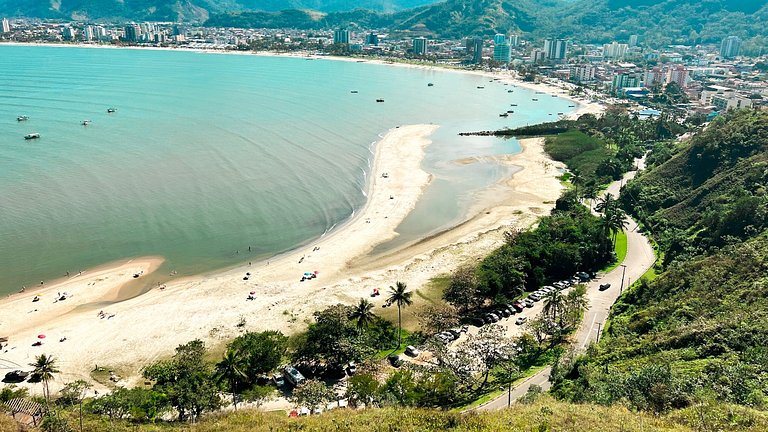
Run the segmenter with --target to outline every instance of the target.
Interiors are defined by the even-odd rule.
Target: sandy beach
[[[255,263],[221,273],[178,280],[128,300],[111,302],[123,285],[151,274],[163,260],[156,258],[143,258],[84,272],[63,281],[15,295],[0,301],[0,334],[11,336],[10,344],[2,350],[3,367],[25,366],[42,352],[58,357],[62,373],[56,380],[57,385],[77,379],[90,379],[90,373],[96,365],[114,370],[123,378],[122,385],[131,385],[140,380],[140,367],[171,354],[177,345],[198,338],[214,347],[246,330],[279,330],[290,333],[301,330],[313,311],[338,302],[353,302],[369,295],[374,287],[384,288],[397,281],[406,282],[411,289],[418,289],[434,277],[450,271],[460,264],[475,260],[502,243],[504,231],[514,226],[525,227],[550,210],[562,187],[557,177],[561,166],[549,159],[543,150],[543,138],[522,140],[523,153],[498,157],[499,163],[513,164],[522,168],[513,176],[496,186],[511,191],[504,205],[487,209],[458,227],[383,257],[366,257],[375,245],[396,235],[395,227],[412,210],[431,177],[419,167],[430,136],[437,125],[412,125],[393,129],[378,143],[367,205],[353,220],[331,234],[298,250],[266,262]],[[319,271],[318,278],[301,282],[302,273]],[[53,302],[63,291],[72,295],[64,301]],[[46,334],[42,346],[33,346],[39,334]],[[250,292],[254,292],[255,300],[246,300]],[[242,280],[247,271],[251,273],[249,280]],[[246,326],[237,327],[242,319]]]

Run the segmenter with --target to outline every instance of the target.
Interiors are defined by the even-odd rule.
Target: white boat
[[[80,123],[82,124],[80,125],[87,126],[91,123],[91,120],[84,120]]]
[[[22,122],[22,121],[26,121],[30,118],[29,117],[25,115],[22,115],[17,117],[17,121]]]
[[[108,108],[107,111],[107,113],[115,113],[116,111],[116,109],[114,108]]]
[[[25,141],[26,140],[29,140],[41,138],[39,133],[31,133],[24,136]]]

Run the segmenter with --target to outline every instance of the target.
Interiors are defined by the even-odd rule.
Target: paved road
[[[646,237],[637,231],[637,224],[631,219],[627,217],[627,254],[622,265],[588,283],[587,294],[590,307],[585,313],[584,319],[574,338],[575,348],[581,352],[589,343],[596,340],[608,316],[611,307],[618,297],[622,288],[622,277],[624,288],[640,277],[653,265],[655,259],[654,252]],[[548,379],[552,368],[547,367],[522,383],[512,390],[510,398],[513,402],[526,394],[531,385],[538,385],[546,391],[552,386]],[[478,410],[494,410],[508,407],[508,392],[495,399],[475,409]],[[624,182],[632,178],[637,173],[633,171],[625,175],[624,179],[613,183],[606,189],[606,193],[618,196],[620,188]],[[599,290],[599,284],[610,283],[611,287],[603,292]],[[644,165],[641,160],[637,166],[642,169]]]

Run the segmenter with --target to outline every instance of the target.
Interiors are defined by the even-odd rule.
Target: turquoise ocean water
[[[0,294],[16,291],[22,286],[131,256],[158,255],[166,257],[165,269],[191,275],[279,254],[323,235],[346,220],[365,203],[366,176],[370,168],[373,142],[389,129],[401,124],[440,123],[423,164],[436,180],[401,229],[405,241],[444,229],[465,217],[475,193],[509,173],[507,168],[485,163],[460,166],[449,162],[462,157],[520,151],[516,140],[457,137],[458,132],[527,124],[552,119],[552,114],[571,110],[568,101],[490,82],[487,78],[442,71],[409,69],[362,63],[169,51],[10,46],[0,46]],[[40,140],[24,141],[24,134],[40,132]],[[508,119],[497,116],[510,108],[516,111]],[[18,115],[29,115],[29,121],[17,122]],[[86,128],[79,123],[87,119],[93,122]]]

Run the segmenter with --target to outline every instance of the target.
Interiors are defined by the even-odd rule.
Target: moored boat
[[[385,102],[384,101],[384,99],[376,99],[376,102],[381,103]]]
[[[107,113],[115,113],[116,111],[116,109],[114,108],[108,108],[107,111]]]
[[[17,117],[17,121],[22,122],[22,121],[26,121],[30,118],[26,115],[22,115]]]
[[[84,120],[80,123],[82,124],[80,125],[87,126],[91,123],[91,120]]]
[[[26,140],[29,140],[41,138],[39,133],[31,133],[24,136],[25,141]]]

